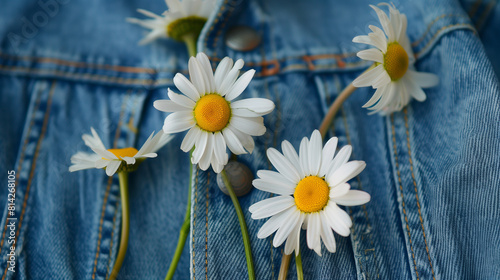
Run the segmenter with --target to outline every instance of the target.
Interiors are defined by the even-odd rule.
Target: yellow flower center
[[[112,153],[119,158],[128,157],[132,157],[136,155],[138,151],[137,149],[130,147],[126,148],[118,149],[108,149],[108,151]]]
[[[323,178],[316,176],[308,176],[301,180],[297,185],[295,189],[294,195],[295,203],[298,209],[302,211],[307,213],[316,212],[322,209],[327,205],[329,198],[329,194],[330,190],[328,185]]]
[[[197,102],[194,109],[194,116],[199,127],[204,130],[212,132],[216,132],[221,130],[226,127],[229,121],[231,114],[231,110],[228,101],[223,97],[218,94],[209,94],[200,98]]]
[[[388,44],[387,51],[384,57],[384,67],[390,77],[392,81],[396,81],[403,77],[408,69],[409,61],[408,55],[404,48],[397,42],[392,43]]]

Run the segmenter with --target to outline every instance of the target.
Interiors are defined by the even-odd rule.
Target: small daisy
[[[251,136],[259,136],[264,134],[266,130],[262,116],[271,112],[274,108],[274,103],[268,99],[260,98],[251,98],[234,101],[245,89],[253,77],[255,70],[250,70],[246,72],[237,79],[244,62],[240,59],[233,64],[233,60],[226,56],[220,63],[214,74],[208,57],[203,53],[198,53],[197,57],[191,57],[188,64],[191,81],[181,74],[176,74],[173,81],[176,86],[184,95],[177,94],[168,89],[169,100],[158,100],[154,102],[154,107],[160,111],[173,112],[166,117],[163,128],[165,133],[175,133],[184,131],[189,129],[181,145],[182,151],[187,152],[195,146],[192,156],[192,164],[198,164],[202,170],[207,170],[210,164],[216,173],[220,173],[228,160],[226,146],[235,154],[253,153],[254,142]]]
[[[129,171],[135,170],[140,162],[146,158],[153,158],[157,156],[156,152],[168,142],[169,142],[172,136],[165,134],[161,131],[154,136],[154,131],[149,137],[140,150],[130,147],[119,149],[106,149],[104,145],[95,130],[91,128],[92,135],[84,134],[82,137],[86,145],[94,151],[94,154],[82,152],[78,152],[70,158],[73,165],[69,166],[69,171],[72,172],[80,170],[97,168],[98,169],[105,168],[107,176],[112,176],[117,170],[121,169]]]
[[[421,102],[426,99],[426,95],[422,89],[432,87],[437,85],[439,81],[437,76],[431,73],[417,72],[414,67],[415,59],[406,31],[407,27],[407,18],[405,14],[401,14],[398,10],[386,3],[379,4],[381,5],[388,5],[390,12],[390,17],[376,6],[370,5],[376,12],[384,31],[377,27],[372,25],[368,26],[373,32],[365,36],[358,36],[353,39],[353,42],[366,44],[376,47],[371,49],[361,51],[356,54],[362,59],[375,62],[375,67],[367,72],[361,75],[353,81],[353,85],[357,87],[362,87],[371,86],[376,89],[375,93],[372,97],[363,107],[374,111],[372,113],[380,112],[384,115],[400,110],[409,103],[412,97]]]
[[[261,228],[257,234],[258,238],[266,238],[276,231],[272,244],[276,247],[280,246],[286,239],[285,254],[299,253],[300,233],[302,228],[307,230],[307,246],[321,256],[321,239],[328,251],[332,253],[336,251],[336,244],[332,230],[343,236],[348,236],[352,225],[349,215],[337,205],[352,206],[366,204],[370,199],[370,194],[357,190],[350,190],[350,185],[346,182],[358,175],[367,165],[362,161],[348,161],[352,149],[349,145],[342,148],[334,158],[338,141],[336,137],[331,138],[323,147],[320,132],[316,129],[312,134],[310,141],[305,136],[300,144],[300,156],[288,141],[282,141],[282,154],[273,148],[267,149],[267,156],[278,172],[266,170],[257,171],[258,178],[253,181],[253,185],[260,190],[273,193],[278,195],[253,204],[249,209],[253,219],[260,219],[271,217]]]
[[[128,22],[137,24],[151,30],[149,34],[138,43],[142,45],[149,43],[159,38],[165,38],[169,37],[182,42],[182,36],[186,34],[186,30],[189,30],[199,34],[207,20],[215,5],[215,0],[165,0],[168,10],[164,12],[162,17],[146,10],[138,9],[137,11],[147,16],[151,17],[151,19],[142,20],[135,18],[127,18]]]

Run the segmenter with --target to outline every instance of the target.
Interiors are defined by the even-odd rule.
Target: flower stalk
[[[299,253],[295,258],[296,265],[297,277],[298,280],[303,280],[303,272],[302,265],[301,254],[299,251]]]
[[[129,222],[130,218],[129,211],[129,205],[128,182],[128,172],[124,171],[118,173],[119,178],[120,192],[121,203],[122,213],[122,219],[121,236],[120,240],[119,249],[116,261],[110,276],[110,280],[114,280],[118,275],[121,268],[126,255],[128,245],[129,233]]]
[[[248,277],[250,280],[254,280],[255,276],[253,260],[251,250],[250,240],[245,220],[243,212],[239,203],[238,199],[224,169],[221,173],[222,178],[226,188],[230,196],[234,206],[239,221],[240,227],[245,249],[245,253],[247,264],[248,273]]]
[[[184,220],[179,233],[179,237],[177,246],[173,257],[166,276],[165,279],[168,280],[173,279],[174,274],[183,251],[188,234],[189,236],[190,227],[191,205],[191,192],[192,188],[193,166],[190,160],[189,166],[190,170],[188,189],[188,194],[186,211]]]

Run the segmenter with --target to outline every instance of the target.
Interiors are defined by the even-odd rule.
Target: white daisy
[[[128,22],[134,23],[151,30],[149,34],[138,43],[141,44],[147,44],[158,38],[165,38],[169,37],[181,41],[187,30],[199,33],[207,20],[215,5],[215,0],[165,0],[168,10],[164,12],[162,16],[158,15],[146,10],[138,9],[137,11],[147,16],[151,17],[151,19],[142,20],[135,18],[127,18]]]
[[[117,149],[106,149],[104,145],[95,130],[91,128],[92,135],[84,134],[82,138],[87,146],[91,148],[94,152],[94,154],[82,152],[78,152],[71,157],[72,164],[69,168],[70,172],[87,169],[97,168],[98,169],[105,168],[107,176],[112,176],[120,167],[129,171],[134,170],[137,166],[136,162],[139,163],[146,158],[153,158],[157,156],[156,152],[168,142],[169,142],[173,136],[165,134],[161,131],[154,136],[154,131],[149,137],[142,147],[138,150],[132,147]]]
[[[226,56],[220,63],[214,74],[208,57],[203,53],[198,53],[197,57],[191,57],[188,65],[191,82],[181,73],[176,74],[173,81],[176,86],[184,95],[177,94],[168,89],[169,100],[158,100],[154,102],[154,107],[160,111],[173,112],[166,117],[163,128],[165,133],[175,133],[184,131],[189,129],[181,145],[182,151],[187,152],[195,146],[191,159],[193,164],[198,164],[202,170],[206,170],[211,164],[214,171],[219,174],[228,160],[226,146],[235,154],[252,153],[254,146],[254,142],[251,136],[259,136],[264,134],[266,130],[262,116],[271,112],[274,108],[274,103],[268,99],[260,98],[252,98],[234,101],[245,89],[251,80],[255,72],[253,69],[246,72],[237,79],[244,62],[240,59],[233,64],[233,60]]]
[[[398,10],[386,3],[380,5],[388,5],[390,12],[390,17],[376,6],[370,5],[376,12],[384,31],[377,27],[372,25],[368,26],[373,32],[365,36],[358,36],[353,39],[353,42],[366,44],[376,47],[356,53],[362,59],[375,62],[375,67],[367,72],[361,75],[353,81],[353,85],[357,87],[362,87],[371,86],[376,89],[375,93],[372,97],[363,107],[374,110],[372,113],[380,112],[385,115],[400,110],[405,106],[414,98],[419,101],[425,101],[426,95],[422,89],[432,87],[437,85],[439,81],[437,76],[431,73],[417,72],[414,67],[415,59],[406,31],[407,27],[407,19],[405,14],[401,14]]]
[[[261,228],[257,234],[258,238],[265,238],[276,232],[273,239],[273,245],[278,248],[286,239],[285,254],[299,253],[300,235],[301,227],[307,230],[307,245],[321,256],[321,239],[329,252],[336,252],[336,245],[332,230],[343,236],[348,236],[352,225],[349,215],[337,205],[351,206],[360,205],[366,203],[370,200],[370,194],[357,190],[350,190],[350,185],[346,182],[359,174],[367,165],[362,161],[348,161],[351,153],[351,146],[345,146],[334,157],[338,141],[336,137],[331,138],[323,147],[320,132],[316,129],[312,134],[310,142],[305,136],[300,144],[300,156],[288,141],[282,141],[282,154],[273,148],[268,149],[267,156],[278,172],[266,170],[257,171],[258,178],[253,181],[253,185],[260,190],[273,193],[278,195],[253,204],[249,209],[253,219],[260,219],[271,217]]]

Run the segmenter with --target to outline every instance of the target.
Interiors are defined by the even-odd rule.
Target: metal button
[[[255,48],[259,45],[261,41],[261,37],[253,28],[246,26],[235,26],[230,28],[226,34],[225,41],[226,45],[231,48],[238,51],[249,51]]]
[[[254,178],[253,174],[249,168],[244,164],[240,162],[234,161],[230,161],[224,168],[224,169],[236,195],[239,196],[243,196],[247,194],[252,188],[252,182]],[[228,195],[229,194],[222,179],[222,175],[217,173],[217,184],[221,191]]]

